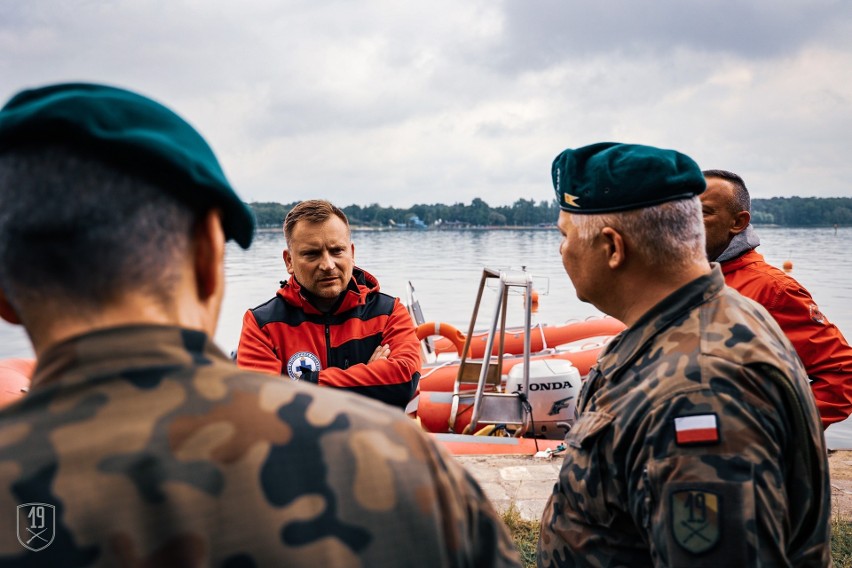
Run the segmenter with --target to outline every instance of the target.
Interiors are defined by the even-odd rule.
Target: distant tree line
[[[428,226],[448,227],[463,226],[522,226],[553,225],[558,215],[558,208],[554,200],[543,200],[538,203],[531,199],[518,199],[513,205],[492,207],[480,198],[474,198],[470,204],[456,203],[452,205],[436,204],[420,204],[407,208],[383,207],[375,203],[366,206],[352,205],[342,207],[353,226],[381,227],[410,225],[413,219],[418,219]],[[297,202],[282,204],[270,202],[256,202],[250,204],[254,211],[259,225],[263,227],[281,226],[286,215]]]
[[[404,226],[413,226],[415,218],[428,226],[448,228],[458,227],[507,226],[534,226],[553,225],[557,219],[559,210],[554,200],[517,199],[512,205],[491,207],[480,198],[475,198],[469,204],[457,203],[451,205],[437,204],[420,204],[407,208],[383,207],[375,203],[366,206],[350,205],[343,208],[352,225],[373,227]],[[831,198],[801,197],[776,197],[768,199],[752,199],[752,219],[757,224],[773,224],[785,226],[811,226],[852,225],[852,197]],[[272,202],[256,202],[251,204],[260,227],[280,227],[285,216],[297,202],[283,204]]]
[[[833,198],[795,197],[776,197],[768,199],[752,199],[752,214],[753,222],[757,224],[774,224],[784,226],[811,226],[852,225],[852,198],[848,197]]]

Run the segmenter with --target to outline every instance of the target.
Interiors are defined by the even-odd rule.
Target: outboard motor
[[[551,439],[562,439],[575,418],[576,401],[579,395],[582,383],[579,371],[570,361],[563,359],[537,359],[530,361],[529,391],[528,398],[532,412],[532,424],[529,433]],[[523,392],[523,364],[517,364],[509,370],[505,393]]]

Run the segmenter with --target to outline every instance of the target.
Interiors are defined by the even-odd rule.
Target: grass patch
[[[520,553],[521,559],[525,568],[535,568],[536,564],[536,554],[538,538],[540,530],[540,523],[538,520],[534,521],[527,521],[522,518],[519,511],[513,503],[502,515],[502,519],[508,527],[512,535],[516,547]]]
[[[536,564],[536,551],[540,525],[539,521],[529,521],[522,519],[519,511],[513,503],[502,515],[503,520],[511,532],[515,545],[519,552],[524,568],[534,568]],[[852,521],[838,518],[834,518],[831,524],[831,554],[835,568],[852,568]]]
[[[835,568],[848,568],[852,567],[852,521],[835,517],[832,522],[831,533],[831,554]]]

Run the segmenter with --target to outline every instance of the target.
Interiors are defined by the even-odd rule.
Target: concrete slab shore
[[[538,520],[551,493],[562,462],[561,456],[555,456],[549,459],[542,459],[525,456],[506,455],[502,456],[457,456],[456,458],[477,480],[497,510],[504,511],[513,503],[525,520]]]
[[[549,459],[510,455],[480,456],[456,456],[457,460],[477,479],[488,497],[499,511],[504,511],[513,503],[525,520],[539,520],[555,483],[562,463],[562,456],[556,455]],[[832,498],[832,516],[852,520],[852,451],[831,451],[829,457]]]

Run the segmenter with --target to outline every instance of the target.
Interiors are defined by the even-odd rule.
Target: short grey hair
[[[624,212],[596,215],[573,215],[572,221],[578,229],[579,237],[588,243],[597,236],[604,227],[611,227],[621,233],[648,265],[664,267],[680,267],[685,266],[697,260],[706,259],[704,226],[700,201],[697,197],[666,202],[659,205]]]

